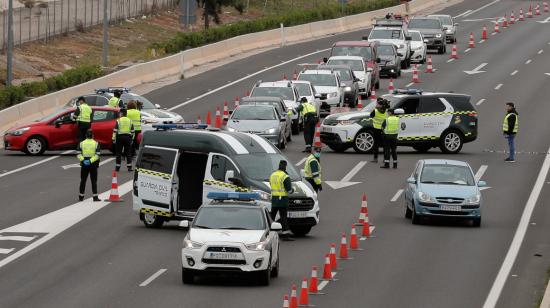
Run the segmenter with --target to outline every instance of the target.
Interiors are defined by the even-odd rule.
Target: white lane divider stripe
[[[495,0],[477,9],[473,10],[468,13],[464,14],[463,17],[465,17],[469,16],[486,8],[496,3],[500,2],[500,0]]]
[[[542,48],[541,50],[539,50],[537,54],[539,54],[539,55],[543,53],[544,52]]]
[[[319,283],[318,288],[319,291],[323,290],[330,281],[328,280],[324,280]],[[332,278],[334,278],[337,274],[339,272],[332,272]]]
[[[456,59],[452,58],[450,59],[448,59],[447,62],[448,63],[452,62]]]
[[[497,304],[498,300],[503,289],[508,276],[516,259],[524,239],[534,210],[543,187],[550,168],[550,154],[547,154],[543,163],[528,200],[527,201],[520,220],[506,256],[499,271],[485,302],[482,308],[494,308]],[[550,149],[546,152],[550,153]]]
[[[527,65],[531,63],[532,61],[533,60],[529,59],[524,63]]]
[[[497,32],[494,32],[490,34],[493,35],[493,36],[497,34]]]
[[[3,248],[0,248],[0,254],[8,254],[12,252],[12,251],[16,249],[14,248],[7,249]]]
[[[147,279],[144,281],[138,286],[143,287],[144,287],[151,283],[154,280],[164,273],[168,269],[161,269],[159,270]]]
[[[37,237],[35,236],[30,237],[28,236],[6,236],[0,235],[0,241],[4,240],[7,241],[14,241],[29,242],[35,239]]]
[[[493,89],[498,90],[504,85],[502,83],[500,84],[499,84]]]
[[[396,202],[398,200],[402,193],[403,193],[404,189],[399,189],[390,201],[391,202]]]
[[[412,82],[408,84],[404,87],[409,87],[413,85],[415,83],[413,82]]]
[[[478,181],[482,178],[488,167],[487,165],[481,165],[477,172],[476,171],[475,177],[476,181]]]
[[[469,9],[471,10],[468,10],[460,14],[453,17],[454,18],[458,18],[464,16],[464,15],[469,13],[473,10]]]
[[[62,155],[71,153],[74,150],[70,150],[68,151],[62,152],[61,155],[59,155],[53,156],[39,161],[13,170],[9,171],[5,173],[0,174],[0,178],[4,177],[8,175],[16,173],[27,169],[33,167],[47,162],[58,158]]]
[[[486,41],[482,39],[483,40],[481,40],[477,43],[481,44],[485,42]]]
[[[476,105],[480,105],[487,100],[485,99],[480,99],[476,104]]]
[[[305,158],[302,158],[299,162],[295,164],[295,166],[299,166],[303,164],[307,159],[307,157],[303,157]]]
[[[509,75],[513,76],[517,74],[518,72],[518,70],[515,70]]]
[[[470,48],[466,48],[468,49],[464,50],[464,53],[466,53],[470,51],[472,49]]]
[[[370,234],[372,235],[376,227],[371,225],[369,229],[370,230]],[[368,238],[366,237],[362,237],[358,240],[364,241]]]

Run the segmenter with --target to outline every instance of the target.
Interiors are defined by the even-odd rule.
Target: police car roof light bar
[[[423,92],[423,90],[421,89],[407,88],[409,89],[395,89],[393,92],[393,94],[422,94]]]
[[[119,90],[123,92],[124,93],[128,93],[130,92],[130,88],[122,87],[106,87],[108,88],[103,88],[95,89],[95,92],[98,93],[112,93],[116,90]]]
[[[215,200],[236,200],[247,201],[256,200],[260,199],[260,195],[258,193],[250,192],[211,192],[207,194],[207,198]]]
[[[375,21],[374,26],[377,27],[403,27],[404,23],[404,21],[403,20],[395,19],[375,19]]]
[[[208,124],[189,123],[185,123],[187,124],[156,124],[152,125],[152,127],[158,130],[181,129],[204,129],[208,128]]]

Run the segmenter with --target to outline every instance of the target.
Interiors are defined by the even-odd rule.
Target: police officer
[[[86,133],[91,127],[92,108],[86,103],[85,98],[81,96],[77,100],[77,108],[74,113],[74,119],[76,119],[77,125],[77,139],[78,143],[82,142],[86,137]]]
[[[288,221],[288,212],[289,200],[288,195],[293,192],[292,183],[290,178],[286,172],[287,163],[284,159],[279,162],[279,167],[270,177],[270,181],[272,200],[271,217],[274,221],[278,213],[279,213],[282,230],[281,239],[290,241],[294,240],[290,236]]]
[[[503,123],[503,133],[508,142],[509,148],[509,157],[504,160],[507,162],[515,162],[515,137],[518,131],[519,125],[518,113],[516,111],[514,103],[509,102],[505,104],[507,113],[504,118]]]
[[[99,143],[94,140],[92,130],[88,130],[86,133],[86,139],[78,144],[78,153],[77,157],[80,162],[81,166],[79,193],[79,201],[84,201],[86,182],[89,174],[91,180],[93,197],[93,201],[99,201],[97,189],[97,180],[100,157],[100,148]]]
[[[122,91],[118,90],[115,90],[113,94],[115,95],[109,100],[108,105],[109,107],[116,108],[123,108],[124,106],[120,98],[122,94]]]
[[[313,146],[311,153],[307,158],[305,162],[305,166],[304,170],[305,174],[305,178],[312,186],[316,192],[322,191],[322,177],[320,159],[321,151],[321,147]]]
[[[113,142],[116,146],[116,171],[120,171],[121,162],[121,158],[123,151],[126,158],[126,163],[128,171],[132,171],[132,141],[134,137],[134,128],[131,119],[127,117],[127,110],[122,108],[121,112],[121,116],[116,122],[115,126],[113,130],[113,134],[112,138]]]
[[[315,132],[315,128],[318,120],[317,117],[317,112],[315,107],[313,104],[309,103],[306,97],[302,97],[300,106],[298,106],[297,110],[303,118],[304,124],[304,138],[306,147],[303,153],[310,153],[312,144]]]
[[[393,161],[393,168],[397,168],[397,150],[396,152],[397,145],[397,141],[399,130],[399,117],[393,114],[402,114],[404,110],[400,109],[395,110],[388,110],[389,115],[387,119],[382,123],[383,134],[384,152],[384,164],[381,168],[390,168],[390,151]]]
[[[139,145],[137,140],[138,136],[141,132],[141,113],[139,109],[138,111],[137,104],[134,100],[132,100],[128,102],[127,107],[127,116],[132,122],[134,129],[134,136],[132,144],[132,156],[135,156],[137,150]]]
[[[389,106],[389,102],[382,98],[378,98],[377,103],[375,109],[371,112],[370,117],[372,119],[374,144],[373,147],[373,158],[372,162],[378,162],[379,147],[382,146],[382,124],[387,117],[387,113],[386,110]]]

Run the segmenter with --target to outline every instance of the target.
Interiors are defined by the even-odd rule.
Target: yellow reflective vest
[[[132,120],[132,123],[135,131],[141,131],[141,113],[139,110],[135,109],[128,109],[127,112],[127,117]]]
[[[117,125],[113,130],[113,134],[112,139],[115,140],[117,135],[132,135],[133,137],[134,131],[134,127],[133,129],[132,121],[127,117],[122,117],[117,120]]]
[[[503,123],[503,132],[507,133],[509,129],[508,123],[508,119],[512,114],[516,116],[514,127],[512,132],[517,134],[519,126],[519,122],[518,115],[514,113],[508,113],[505,117]]]
[[[373,123],[373,127],[376,129],[380,129],[382,128],[382,124],[387,117],[387,112],[382,113],[377,109],[374,110],[375,114],[374,118],[372,119]]]
[[[113,97],[109,100],[108,105],[109,107],[116,108],[118,107],[119,101],[120,99],[116,97]]]
[[[301,113],[302,117],[306,117],[304,116],[309,113],[316,114],[316,110],[315,106],[308,102],[302,104],[303,109],[302,107]]]
[[[77,118],[77,122],[81,122],[90,123],[91,121],[92,110],[90,106],[85,103],[81,103],[78,107],[80,111],[78,116]]]
[[[387,135],[397,135],[399,131],[399,118],[396,116],[391,116],[386,119],[386,125],[384,130],[384,134]]]
[[[80,152],[77,156],[77,157],[81,163],[84,159],[89,159],[91,163],[93,163],[99,160],[99,145],[95,140],[91,139],[85,139],[85,140],[81,142],[79,146]]]
[[[284,181],[288,178],[288,175],[284,172],[280,170],[276,170],[278,171],[273,172],[271,176],[270,177],[271,195],[274,197],[283,197],[288,196],[288,194],[286,190],[284,185]]]
[[[316,184],[319,185],[322,183],[321,174],[321,165],[314,155],[309,155],[305,163],[305,167],[304,171],[305,173],[305,177],[309,179],[309,178],[313,179]],[[318,167],[318,171],[314,172],[312,170],[311,165],[312,163],[316,163]]]

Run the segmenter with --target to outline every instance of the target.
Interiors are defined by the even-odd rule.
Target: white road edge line
[[[497,90],[498,90],[503,86],[502,82],[501,84],[498,84],[497,87],[496,85],[494,89]]]
[[[62,152],[61,155],[59,155],[53,156],[39,161],[13,170],[9,171],[5,173],[0,174],[0,178],[5,177],[5,176],[19,172],[35,166],[42,164],[60,157],[65,154],[69,154],[69,153],[73,152],[73,150],[69,150],[69,151]]]
[[[495,0],[479,8],[469,12],[469,13],[464,14],[463,17],[466,17],[490,6],[496,3],[500,2],[500,0]]]
[[[533,60],[529,59],[525,62],[526,65],[531,63],[532,61]]]
[[[37,237],[35,236],[6,236],[0,235],[0,241],[4,240],[7,241],[13,241],[28,242],[32,241]]]
[[[456,59],[452,58],[450,59],[448,59],[447,62],[448,63],[452,62]]]
[[[542,49],[538,51],[537,54],[539,54],[539,55],[543,53],[545,51]]]
[[[478,181],[482,178],[488,167],[488,165],[481,165],[477,172],[476,171],[475,177],[474,175],[476,181]]]
[[[320,291],[324,289],[324,288],[328,283],[330,281],[326,280],[324,280],[320,282],[318,286],[318,290]]]
[[[215,89],[209,91],[203,94],[181,103],[168,109],[170,111],[177,109],[212,94],[234,85],[238,83],[273,69],[293,62],[310,56],[330,50],[330,48],[327,48],[310,53],[291,59],[261,70],[236,80],[230,83],[228,83]]]
[[[3,248],[0,248],[0,254],[8,254],[12,252],[14,249],[15,251],[15,248],[11,248],[7,249]]]
[[[466,53],[470,51],[472,49],[470,48],[466,48],[468,49],[464,50],[464,53]]]
[[[479,106],[480,105],[487,100],[485,99],[481,99],[475,104]]]
[[[143,287],[144,287],[151,283],[153,280],[157,278],[165,272],[166,272],[167,269],[161,269],[159,270],[147,279],[144,281],[138,286]]]
[[[305,158],[302,158],[299,162],[295,164],[295,166],[299,166],[303,164],[307,159],[307,157],[303,157]]]
[[[471,10],[468,10],[458,15],[454,16],[452,17],[454,18],[458,18],[464,16],[464,15],[469,13],[473,10],[469,9]]]
[[[513,76],[518,73],[518,70],[515,70],[509,75]]]
[[[408,84],[404,87],[409,87],[413,85],[415,83],[413,82],[412,82]]]
[[[496,278],[482,308],[494,308],[497,303],[513,265],[514,264],[526,234],[529,223],[539,197],[543,187],[550,168],[550,150],[549,148],[539,173],[528,200],[527,201],[519,223],[508,251]]]
[[[391,202],[396,202],[398,200],[402,193],[403,193],[404,189],[399,189],[396,193],[392,198],[390,201]]]

